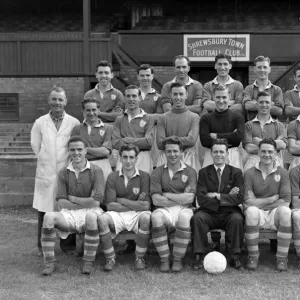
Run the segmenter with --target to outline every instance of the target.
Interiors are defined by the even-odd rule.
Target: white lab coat
[[[68,164],[69,160],[68,156],[67,143],[70,138],[71,132],[74,126],[81,123],[75,118],[65,113],[65,114],[58,132],[49,114],[43,116],[36,120],[31,131],[31,145],[33,150],[37,157],[37,167],[36,171],[33,207],[39,211],[44,212],[50,212],[54,211],[54,207],[57,191],[57,176],[59,171]]]

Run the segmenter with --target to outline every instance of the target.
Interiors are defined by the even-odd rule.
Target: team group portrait
[[[0,259],[0,299],[179,299],[300,299],[300,4],[296,1],[251,1],[234,0],[211,3],[190,1],[115,1],[108,3],[99,0],[53,1],[46,3],[38,0],[3,2],[3,19],[0,23],[0,217],[1,230]]]

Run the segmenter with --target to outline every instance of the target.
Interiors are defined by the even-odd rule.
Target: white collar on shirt
[[[84,168],[78,172],[74,169],[72,162],[71,161],[67,168],[70,171],[74,172],[77,179],[78,179],[78,174],[86,170],[86,169],[90,169],[91,168],[90,163],[87,159],[86,162],[86,164]]]
[[[141,96],[143,100],[145,99],[146,95],[156,93],[156,90],[154,88],[150,88],[152,89],[146,94],[140,89]]]
[[[270,116],[269,120],[266,122],[265,123],[265,124],[269,124],[273,122],[275,122],[275,120]],[[257,116],[251,121],[254,122],[259,122],[260,124],[260,121],[257,117]]]
[[[214,167],[217,173],[217,169],[221,168],[219,169],[221,169],[221,174],[220,174],[221,176],[223,172],[226,165],[225,163],[222,167],[219,167],[214,164]]]
[[[90,134],[92,129],[92,126],[91,125],[87,123],[86,119],[84,119],[83,124],[86,124],[87,125],[87,129],[89,136]],[[98,118],[99,123],[94,126],[93,127],[99,128],[103,126],[104,128],[104,123],[99,119]]]
[[[264,88],[267,89],[268,89],[272,87],[274,85],[269,81],[268,80],[268,85]],[[255,80],[253,84],[254,86],[259,87],[257,83],[257,80]]]
[[[127,189],[127,187],[129,179],[133,178],[137,176],[141,176],[140,175],[139,171],[136,167],[135,172],[132,177],[129,178],[126,176],[125,175],[122,171],[122,168],[120,168],[119,173],[120,178],[122,175],[124,178],[124,184]]]
[[[129,122],[134,119],[137,118],[141,118],[147,114],[144,110],[140,108],[140,113],[133,117],[130,116],[130,114],[128,114],[128,109],[125,110],[124,115],[125,113],[128,117],[128,120]]]
[[[228,74],[228,79],[225,84],[225,85],[229,85],[235,82],[234,81]],[[213,81],[214,84],[218,85],[219,84],[218,79],[218,77],[216,76]]]
[[[193,84],[194,80],[188,76],[188,82],[184,85],[188,86],[192,84]],[[176,80],[177,78],[176,76],[172,81],[172,83],[176,83],[178,81]]]
[[[169,175],[171,179],[173,178],[174,174],[180,171],[183,171],[186,167],[185,163],[182,161],[180,161],[180,165],[181,164],[179,169],[174,173],[173,172],[170,168],[169,169],[167,163],[164,165],[164,168],[168,168],[168,169]]]

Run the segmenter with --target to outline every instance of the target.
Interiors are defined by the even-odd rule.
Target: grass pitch
[[[37,225],[36,214],[31,208],[1,207],[0,212],[0,300],[7,300],[31,299],[38,300],[98,299],[112,299],[133,300],[137,299],[150,300],[161,299],[166,300],[184,300],[195,299],[199,300],[214,299],[230,300],[239,299],[245,300],[250,299],[300,299],[300,287],[299,280],[300,272],[296,267],[296,260],[295,253],[289,253],[289,270],[281,274],[275,270],[276,257],[274,253],[270,253],[268,244],[260,245],[261,255],[259,268],[256,272],[244,271],[237,271],[228,266],[223,274],[214,276],[208,274],[203,271],[197,272],[193,271],[189,257],[185,258],[184,272],[177,274],[160,274],[159,269],[159,257],[155,255],[147,255],[148,270],[136,273],[133,269],[134,256],[129,254],[117,256],[117,264],[112,273],[103,273],[104,258],[102,254],[98,255],[93,273],[89,276],[81,275],[80,270],[83,259],[65,254],[56,246],[57,269],[51,277],[45,277],[40,275],[43,268],[43,259],[37,257],[36,238],[36,229]]]

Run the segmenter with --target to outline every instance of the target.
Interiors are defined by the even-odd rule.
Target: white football
[[[215,251],[213,251],[206,255],[204,259],[204,268],[208,273],[213,274],[218,274],[222,273],[226,269],[227,263],[227,261],[224,255],[219,252]]]

